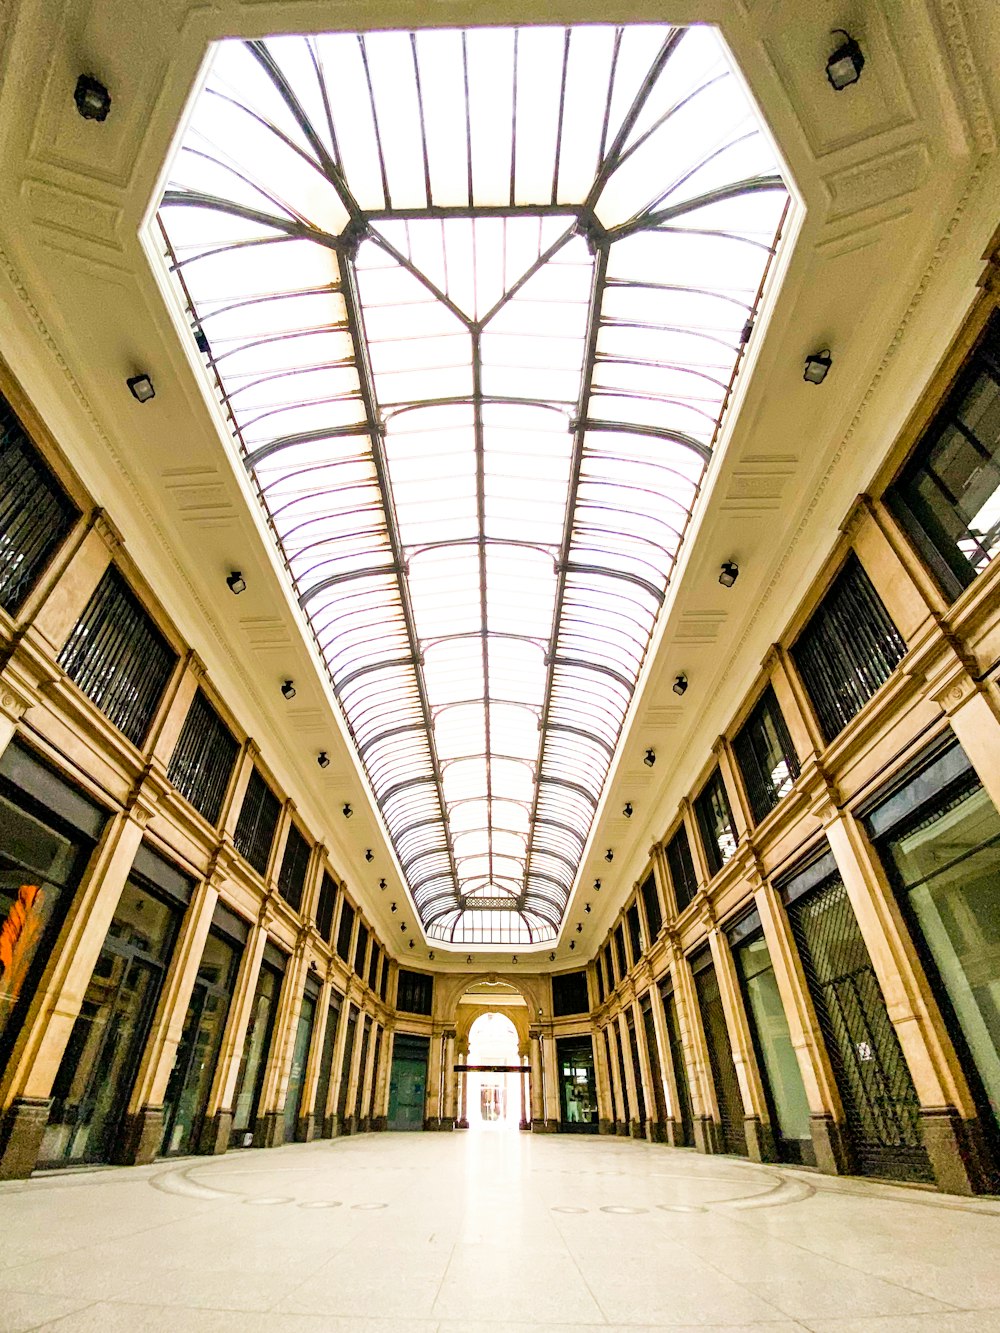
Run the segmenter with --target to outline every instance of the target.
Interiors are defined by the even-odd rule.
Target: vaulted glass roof
[[[546,942],[558,932],[665,591],[706,469],[788,200],[769,143],[713,29],[596,26],[300,36],[220,44],[193,108],[159,213],[169,261],[182,284],[196,336],[324,660],[428,937],[465,944]]]

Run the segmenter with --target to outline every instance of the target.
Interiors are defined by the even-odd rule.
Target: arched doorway
[[[467,1063],[466,1114],[469,1128],[489,1130],[517,1129],[530,1112],[522,1104],[522,1089],[524,1082],[519,1072],[513,1072],[511,1067],[521,1068],[518,1033],[510,1018],[499,1012],[485,1012],[475,1019],[469,1030]]]

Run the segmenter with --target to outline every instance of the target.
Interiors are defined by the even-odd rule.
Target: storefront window
[[[249,1146],[253,1136],[253,1123],[256,1117],[270,1044],[281,981],[280,973],[268,964],[262,963],[242,1054],[235,1095],[232,1140],[234,1146]]]
[[[906,894],[906,900],[978,1073],[995,1122],[1000,1126],[1000,815],[979,784],[943,801],[913,827],[890,835],[881,845]]]
[[[310,994],[304,994],[297,1025],[284,1109],[284,1132],[287,1143],[295,1141],[316,1007],[316,1001]]]
[[[593,1046],[591,1037],[556,1039],[563,1132],[597,1133],[598,1121]]]

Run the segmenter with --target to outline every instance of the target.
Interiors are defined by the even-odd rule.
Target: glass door
[[[681,1142],[689,1146],[693,1140],[692,1110],[680,1027],[675,997],[672,991],[661,992],[672,1067],[677,1094],[678,1104],[674,1113],[681,1132]]]
[[[286,1142],[295,1142],[297,1135],[297,1127],[317,1002],[312,996],[304,994],[297,1025],[284,1108],[284,1137]]]
[[[598,1133],[598,1114],[592,1038],[578,1038],[559,1038],[556,1043],[561,1112],[561,1131],[571,1133]]]
[[[726,1152],[747,1156],[748,1149],[744,1125],[744,1108],[735,1067],[722,1000],[714,965],[708,962],[699,968],[696,963],[695,981],[708,1050],[709,1060],[720,1116],[723,1145]]]
[[[165,1155],[187,1154],[196,1150],[225,1027],[239,956],[237,949],[226,939],[213,931],[209,936],[188,1009],[174,1065],[165,1096],[165,1121],[161,1152]]]
[[[280,972],[263,962],[259,975],[253,1004],[243,1047],[235,1094],[231,1146],[250,1146],[252,1142],[270,1047],[281,980]]]

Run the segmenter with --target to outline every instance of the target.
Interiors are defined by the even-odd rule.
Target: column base
[[[359,1121],[358,1130],[359,1133],[368,1133],[371,1129],[371,1121],[370,1117],[364,1117]]]
[[[316,1118],[314,1114],[310,1113],[299,1118],[296,1125],[295,1138],[295,1142],[311,1142],[316,1136]]]
[[[810,1118],[810,1130],[817,1169],[824,1173],[834,1175],[850,1174],[853,1168],[852,1155],[844,1125],[834,1120],[832,1116],[824,1114],[813,1114]]]
[[[387,1116],[377,1116],[373,1118],[372,1125],[373,1132],[385,1132],[388,1127],[388,1121]]]
[[[720,1127],[711,1117],[703,1116],[693,1117],[692,1125],[695,1150],[708,1155],[713,1155],[719,1153],[721,1149]]]
[[[425,1118],[423,1127],[426,1132],[434,1132],[440,1129],[440,1117],[435,1116]]]
[[[51,1107],[51,1098],[16,1098],[0,1117],[0,1179],[25,1179],[29,1177],[36,1164]]]
[[[165,1120],[165,1111],[162,1105],[155,1106],[147,1105],[134,1114],[124,1118],[118,1143],[113,1153],[113,1160],[119,1165],[143,1165],[151,1163],[159,1155],[163,1139]]]
[[[961,1195],[993,1192],[999,1183],[991,1166],[989,1151],[978,1119],[963,1120],[953,1107],[938,1109],[922,1109],[920,1113],[921,1130],[925,1148],[930,1159],[936,1185],[943,1192]]]
[[[209,1155],[217,1155],[226,1152],[229,1146],[232,1130],[233,1112],[229,1110],[218,1110],[214,1116],[207,1118],[203,1123],[196,1151],[200,1154]]]
[[[614,1123],[614,1133],[618,1136],[628,1136],[628,1123],[616,1120]]]
[[[469,1128],[469,1124],[468,1120],[463,1118],[455,1121],[455,1130],[466,1130]],[[527,1122],[521,1120],[518,1127],[523,1130],[523,1129],[527,1128]]]
[[[644,1122],[637,1120],[632,1120],[629,1125],[629,1132],[631,1137],[635,1139],[645,1139],[645,1127]]]
[[[530,1131],[531,1123],[529,1120],[522,1118],[519,1122],[519,1131]],[[457,1128],[468,1128],[469,1126],[467,1120],[457,1123]]]
[[[687,1141],[682,1123],[672,1118],[668,1118],[664,1123],[665,1142],[672,1147],[683,1147],[690,1146]]]
[[[601,1135],[613,1135],[615,1131],[614,1121],[606,1119],[599,1119],[598,1124],[598,1133]]]
[[[648,1120],[646,1123],[646,1137],[648,1141],[655,1143],[662,1143],[666,1141],[666,1128],[662,1121]]]
[[[454,1130],[455,1126],[455,1118],[450,1116],[445,1116],[440,1118],[438,1127],[441,1132],[450,1132]]]
[[[342,1118],[340,1124],[339,1131],[340,1135],[351,1135],[357,1133],[358,1117],[352,1114]]]
[[[744,1120],[744,1129],[750,1160],[757,1162],[775,1162],[780,1160],[772,1128],[757,1116],[746,1116]]]
[[[268,1148],[280,1146],[285,1142],[284,1117],[283,1109],[268,1112],[257,1120],[255,1127],[254,1140],[254,1146]]]
[[[535,1133],[544,1134],[556,1132],[558,1128],[558,1121],[540,1119],[531,1121],[531,1132]]]

